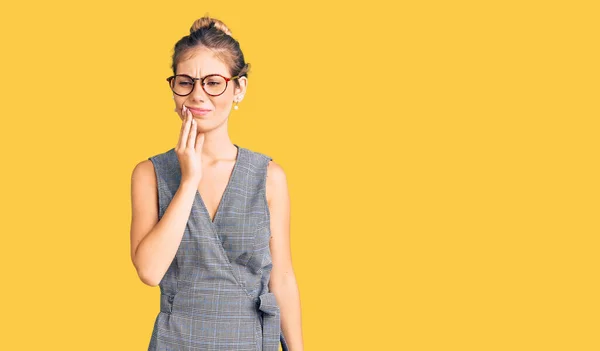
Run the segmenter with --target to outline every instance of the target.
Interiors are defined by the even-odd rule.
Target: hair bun
[[[228,35],[231,36],[231,32],[227,26],[221,21],[217,19],[209,17],[210,16],[206,15],[195,21],[192,25],[190,29],[190,33],[193,33],[203,28],[209,28],[214,27]]]

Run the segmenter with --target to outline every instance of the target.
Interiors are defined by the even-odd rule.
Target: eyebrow
[[[207,74],[198,78],[202,79],[208,76],[216,74],[221,75],[223,74],[217,73],[211,73]],[[195,78],[192,75],[184,73],[178,73],[178,75],[185,75],[191,77]]]

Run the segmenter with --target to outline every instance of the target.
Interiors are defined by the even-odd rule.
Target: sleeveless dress
[[[269,244],[270,238],[270,215],[266,199],[266,176],[268,163],[272,157],[235,145],[238,151],[234,167],[217,209],[214,220],[210,219],[209,213],[198,191],[195,196],[188,221],[176,255],[160,283],[160,310],[155,320],[148,351],[278,351],[280,342],[284,351],[289,351],[280,326],[280,311],[274,294],[267,289],[272,266]],[[149,158],[154,166],[157,179],[159,210],[159,220],[163,216],[181,182],[181,171],[175,149],[174,148]]]

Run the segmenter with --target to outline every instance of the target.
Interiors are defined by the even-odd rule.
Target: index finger
[[[182,123],[179,137],[176,148],[180,148],[182,145],[182,141],[184,138],[184,136],[187,124],[190,122],[190,119],[188,115],[183,113],[183,109],[185,108],[185,105],[182,105],[181,113],[185,116],[182,119]]]

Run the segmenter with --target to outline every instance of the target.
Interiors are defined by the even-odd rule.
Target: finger
[[[177,148],[178,150],[181,145],[181,142],[182,138],[186,123],[186,118],[182,118],[182,123],[181,125],[179,138],[177,144]],[[178,113],[180,116],[179,112]]]
[[[193,119],[195,118],[191,117],[191,131],[189,135],[187,143],[187,147],[194,149],[195,147],[195,142],[197,130],[197,122]]]
[[[187,146],[187,140],[190,133],[191,125],[191,114],[188,115],[186,119],[185,126],[181,139],[181,146],[180,144],[181,149],[185,149]],[[184,107],[186,114],[188,110]]]

